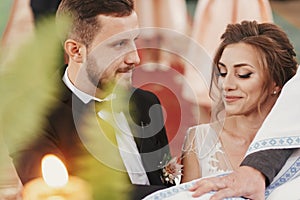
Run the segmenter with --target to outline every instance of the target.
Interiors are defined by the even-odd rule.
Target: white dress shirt
[[[109,123],[115,128],[116,134],[116,138],[120,154],[130,179],[133,184],[150,185],[149,181],[144,168],[142,164],[142,161],[135,142],[131,131],[126,118],[123,112],[118,112],[111,113],[104,110],[98,111],[98,116]],[[112,94],[103,99],[100,99],[90,95],[82,91],[81,91],[72,84],[67,74],[67,68],[64,74],[63,79],[65,84],[82,102],[86,104],[93,100],[99,102],[108,101],[116,97]],[[113,126],[113,121],[117,122],[117,127]]]

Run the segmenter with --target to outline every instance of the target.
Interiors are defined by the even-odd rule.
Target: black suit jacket
[[[23,184],[34,178],[41,176],[41,160],[45,154],[52,153],[62,158],[66,165],[70,174],[77,175],[80,171],[76,164],[76,159],[83,155],[93,156],[82,142],[85,136],[78,131],[81,123],[85,117],[84,113],[90,110],[91,103],[85,104],[73,94],[64,86],[62,98],[58,103],[51,111],[42,130],[39,133],[26,148],[10,153],[16,168],[18,174]],[[161,170],[158,166],[160,161],[162,161],[165,154],[169,154],[168,140],[165,129],[162,112],[158,98],[152,93],[139,89],[132,88],[132,93],[129,98],[130,105],[121,105],[122,109],[126,108],[124,112],[129,115],[132,122],[131,127],[134,137],[136,143],[141,156],[142,162],[151,185],[158,185],[163,186],[164,184],[161,179]],[[156,127],[161,127],[158,131]],[[106,152],[101,153],[106,154]]]

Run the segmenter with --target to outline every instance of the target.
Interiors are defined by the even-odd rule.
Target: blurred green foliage
[[[37,28],[33,37],[28,38],[28,40],[18,47],[16,51],[10,52],[5,52],[5,49],[1,49],[0,66],[0,91],[1,95],[0,102],[0,108],[1,126],[6,138],[15,145],[11,148],[19,148],[19,145],[26,145],[25,141],[31,140],[34,135],[32,135],[43,123],[43,118],[55,101],[53,97],[57,96],[59,91],[56,73],[59,60],[60,62],[61,50],[60,43],[56,35],[54,19],[50,19],[45,21],[42,25]]]
[[[13,52],[5,52],[5,49],[0,49],[0,92],[1,96],[0,101],[0,132],[10,144],[10,152],[15,152],[24,147],[28,142],[32,141],[39,129],[43,126],[46,115],[55,104],[58,95],[60,95],[59,81],[60,77],[61,58],[62,54],[61,49],[61,43],[56,33],[57,25],[52,17],[40,23],[36,29],[34,35],[21,45]],[[127,174],[113,169],[104,165],[89,155],[89,158],[83,157],[77,160],[83,167],[80,173],[88,182],[91,186],[93,190],[94,199],[126,199],[130,188]],[[65,23],[61,23],[59,29],[63,29],[67,27]],[[108,149],[104,153],[112,157]],[[86,129],[93,129],[92,125]],[[98,143],[99,146],[106,146]]]

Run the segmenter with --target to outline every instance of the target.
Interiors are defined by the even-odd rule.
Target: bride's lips
[[[224,95],[224,99],[227,103],[231,103],[239,100],[243,97],[235,96]]]

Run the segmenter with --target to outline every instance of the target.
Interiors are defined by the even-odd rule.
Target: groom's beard
[[[105,91],[110,90],[115,86],[116,82],[114,75],[108,76],[105,77],[105,70],[102,69],[102,67],[97,65],[97,62],[95,58],[91,56],[88,56],[86,61],[83,67],[86,69],[87,75],[89,80],[94,86],[102,91]]]

